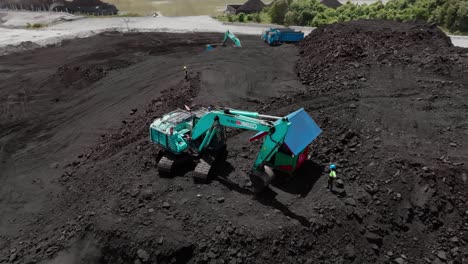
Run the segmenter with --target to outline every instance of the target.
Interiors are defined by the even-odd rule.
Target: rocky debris
[[[16,261],[17,257],[17,253],[16,252],[12,252],[10,256],[9,257],[9,263],[14,263],[12,262]]]
[[[367,184],[365,186],[364,184],[364,189],[371,195],[375,195],[379,190],[376,184],[371,184],[373,185]]]
[[[340,188],[344,188],[344,184],[343,180],[339,179],[338,179],[335,181],[336,187]]]
[[[169,202],[165,202],[162,204],[162,208],[167,209],[169,209],[171,206]]]
[[[373,232],[366,231],[364,235],[365,238],[370,242],[377,245],[381,245],[383,241],[383,237]]]
[[[339,196],[344,197],[346,196],[346,192],[344,188],[335,187],[333,190],[333,192]]]
[[[356,202],[355,199],[351,198],[345,198],[344,201],[344,203],[352,206],[356,206]]]
[[[142,249],[138,249],[137,254],[138,258],[140,258],[143,262],[147,262],[149,260],[150,256],[146,251]]]
[[[356,254],[355,249],[353,244],[347,244],[345,248],[345,258],[352,260],[354,260],[356,256]]]
[[[466,231],[464,232],[462,237],[465,242],[468,242],[468,231]]]
[[[446,252],[442,251],[438,251],[437,256],[438,258],[445,261],[446,259],[447,261],[447,256]]]

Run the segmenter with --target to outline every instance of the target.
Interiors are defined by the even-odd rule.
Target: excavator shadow
[[[257,201],[264,205],[272,207],[278,210],[284,214],[284,215],[296,220],[303,226],[306,227],[310,227],[311,224],[309,220],[305,217],[297,214],[293,212],[285,205],[276,199],[277,193],[273,190],[272,189],[267,187],[261,194],[259,194],[255,197]]]
[[[284,177],[276,177],[271,184],[275,187],[287,193],[299,195],[303,197],[307,196],[317,181],[321,176],[324,170],[322,166],[310,160],[306,160],[302,165],[296,172],[294,176],[288,178]]]
[[[282,175],[278,175],[273,181],[271,185],[280,190],[290,194],[300,195],[300,197],[306,197],[321,176],[324,170],[324,168],[318,164],[310,160],[306,160],[295,174],[294,176],[287,178]],[[238,183],[232,181],[228,178],[230,173],[236,169],[228,162],[226,161],[221,164],[218,164],[217,173],[211,180],[217,181],[231,190],[233,190],[239,193],[250,195],[254,195],[256,194],[248,188],[240,186]],[[255,195],[260,197],[268,196],[268,193],[274,192],[270,188],[266,187],[265,190]]]
[[[196,163],[188,161],[180,164],[175,168],[174,172],[174,176],[184,176],[189,172],[193,171],[195,169]]]
[[[221,164],[217,174],[214,178],[213,180],[217,181],[229,189],[237,192],[243,194],[250,195],[254,194],[252,191],[241,186],[237,183],[232,181],[228,178],[229,174],[235,170],[234,166],[231,166],[233,165],[226,161]]]

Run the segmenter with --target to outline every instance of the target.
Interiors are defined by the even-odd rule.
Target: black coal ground
[[[203,44],[219,41],[219,34],[129,34],[108,33],[84,40],[72,40],[62,45],[3,57],[0,64],[2,77],[1,98],[11,111],[2,113],[2,162],[0,263],[35,263],[55,257],[55,262],[88,263],[409,263],[463,263],[467,258],[467,195],[466,145],[467,50],[453,48],[442,41],[424,41],[426,36],[413,38],[415,30],[434,32],[429,26],[383,25],[399,28],[408,39],[405,45],[417,47],[410,57],[387,56],[384,63],[369,56],[335,52],[346,50],[345,39],[365,39],[358,43],[350,41],[351,49],[368,38],[386,38],[391,45],[368,49],[370,54],[381,54],[398,48],[398,41],[390,42],[378,22],[365,21],[360,24],[345,24],[316,31],[298,47],[287,45],[271,48],[255,37],[242,37],[243,49],[222,48],[203,53]],[[158,149],[148,142],[148,125],[155,117],[179,107],[196,104],[214,104],[282,116],[303,106],[324,131],[310,147],[311,157],[294,179],[276,182],[266,193],[256,196],[248,191],[247,175],[258,146],[247,142],[252,132],[230,131],[228,160],[212,183],[199,185],[180,175],[173,178],[158,178],[156,167]],[[326,190],[326,165],[336,162],[341,180],[334,194]],[[320,43],[322,57],[302,53],[296,66],[300,50]],[[182,65],[188,65],[191,73],[190,83],[183,80]],[[341,34],[327,35],[331,29]],[[439,38],[437,32],[428,34]]]

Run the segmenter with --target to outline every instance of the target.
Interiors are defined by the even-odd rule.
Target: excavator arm
[[[222,46],[225,46],[228,39],[230,39],[234,42],[235,46],[240,47],[241,47],[241,41],[232,33],[228,30],[225,34],[223,39]]]
[[[223,110],[209,112],[200,119],[192,130],[192,139],[195,140],[203,136],[202,143],[198,146],[198,151],[202,151],[208,146],[217,130],[220,126],[263,132],[265,139],[254,164],[254,170],[257,170],[276,153],[283,143],[288,130],[289,122],[286,118],[263,115],[253,112],[233,110]]]

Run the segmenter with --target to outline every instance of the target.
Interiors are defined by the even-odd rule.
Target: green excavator
[[[185,161],[189,161],[195,168],[188,173],[197,181],[206,181],[213,174],[215,165],[223,163],[227,156],[225,128],[232,128],[255,131],[259,132],[250,138],[250,142],[262,139],[263,141],[249,176],[255,192],[260,192],[267,186],[276,175],[284,174],[291,175],[299,168],[307,158],[307,146],[322,132],[311,117],[302,108],[284,117],[265,115],[254,112],[226,109],[199,108],[191,111],[187,106],[187,110],[178,109],[154,120],[150,126],[150,140],[162,147],[161,158],[158,163],[158,169],[160,176],[173,174],[176,168]]]
[[[224,47],[226,46],[228,40],[230,40],[234,43],[234,47],[242,47],[241,42],[233,33],[228,30],[228,31],[225,32],[222,43],[220,45]],[[206,44],[205,50],[209,51],[217,47],[219,45],[217,44],[208,44],[207,46]]]

